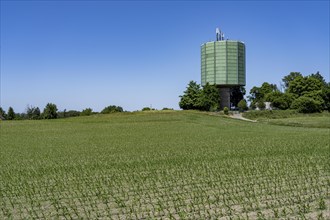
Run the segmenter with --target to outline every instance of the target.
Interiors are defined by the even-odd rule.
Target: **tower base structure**
[[[230,111],[230,87],[219,87],[220,99],[220,107],[221,111],[224,107],[227,107]]]

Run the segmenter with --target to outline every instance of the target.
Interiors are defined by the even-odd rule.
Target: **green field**
[[[304,219],[329,219],[330,197],[330,128],[321,128],[282,126],[266,123],[252,123],[204,113],[184,111],[151,112],[125,113],[53,120],[29,121],[4,121],[0,123],[0,219],[189,219]]]

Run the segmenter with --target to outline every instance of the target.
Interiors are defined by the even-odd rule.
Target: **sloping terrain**
[[[329,129],[282,126],[260,123],[254,123],[189,111],[161,111],[102,115],[54,120],[30,121],[2,121],[0,127],[0,219],[75,219],[79,218],[88,219],[234,219],[242,218],[246,219],[295,218],[329,219],[330,196]]]

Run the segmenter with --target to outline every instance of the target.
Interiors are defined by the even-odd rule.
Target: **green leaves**
[[[58,115],[57,113],[57,109],[58,110],[56,105],[52,103],[48,103],[45,107],[43,113],[43,118],[48,119],[56,119]]]
[[[118,112],[123,112],[123,108],[119,106],[112,105],[105,107],[101,112],[101,114],[106,114]]]
[[[194,110],[211,111],[215,111],[219,109],[219,104],[220,100],[219,91],[216,85],[211,85],[208,83],[203,87],[201,88],[199,84],[198,84],[194,81],[190,81],[190,82],[187,87],[186,91],[184,91],[184,95],[180,96],[181,99],[179,103],[180,108],[184,109],[185,110]]]

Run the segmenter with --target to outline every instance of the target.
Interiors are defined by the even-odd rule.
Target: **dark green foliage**
[[[231,106],[233,106],[238,107],[238,103],[243,99],[244,99],[244,95],[246,94],[246,91],[244,86],[235,86],[231,88],[230,98]]]
[[[275,91],[275,92],[268,93],[265,97],[265,101],[270,102],[271,102],[272,107],[278,109],[284,110],[289,108],[294,98],[292,94],[288,93],[283,93],[279,91]]]
[[[247,103],[245,99],[242,99],[237,105],[237,106],[241,112],[248,110],[248,108]]]
[[[295,95],[297,97],[299,97],[305,95],[305,94],[313,91],[322,90],[323,86],[322,82],[318,79],[314,77],[306,76],[308,77],[297,76],[289,85],[288,92]]]
[[[41,113],[39,108],[38,107],[28,106],[27,105],[26,114],[26,118],[28,119],[37,120],[35,119],[40,119],[40,117]]]
[[[256,105],[259,109],[260,110],[264,110],[266,106],[265,105],[264,100],[259,100],[261,101],[258,101]]]
[[[82,111],[80,114],[80,116],[89,116],[93,114],[91,113],[93,113],[91,108],[87,108],[83,110]]]
[[[179,103],[180,108],[184,110],[195,109],[199,109],[199,99],[201,91],[200,85],[198,84],[194,81],[190,81],[187,87],[182,96],[180,96],[181,99]]]
[[[223,110],[225,115],[228,115],[229,114],[229,110],[228,107],[224,107],[224,109]]]
[[[48,103],[45,107],[43,113],[43,118],[46,119],[56,119],[58,115],[57,110],[58,110],[56,105],[52,103]]]
[[[150,111],[152,109],[149,107],[146,107],[142,108],[142,111]]]
[[[123,108],[119,106],[112,105],[105,107],[101,112],[102,114],[106,114],[119,112],[123,112]]]
[[[172,108],[164,107],[162,110],[175,110]]]
[[[261,87],[254,87],[251,89],[249,99],[251,108],[253,109],[258,106],[261,109],[258,105],[263,105],[259,100],[264,100],[268,102],[271,102],[271,106],[276,109],[284,110],[290,108],[296,109],[300,112],[317,112],[328,109],[330,108],[330,84],[325,81],[322,75],[318,72],[314,74],[304,77],[298,72],[292,72],[286,76],[282,79],[285,88],[285,92],[283,93],[277,90],[276,85],[271,84],[267,83],[263,83]],[[297,106],[302,103],[301,107]],[[298,99],[303,96],[305,98]],[[295,102],[293,105],[293,100]]]
[[[285,89],[287,89],[289,86],[290,82],[291,82],[296,78],[298,77],[302,77],[302,74],[299,72],[290,72],[290,74],[284,77],[282,80],[284,84]]]
[[[198,102],[198,109],[204,111],[215,111],[219,109],[220,97],[218,87],[217,89],[216,85],[211,85],[208,83],[202,88]]]
[[[211,85],[207,83],[202,89],[199,84],[198,84],[194,81],[190,81],[190,82],[187,87],[186,91],[184,91],[184,95],[180,96],[181,100],[180,99],[179,105],[183,110],[187,110],[191,109],[192,110],[211,111],[215,111],[219,109],[219,105],[220,99],[219,91],[216,85]]]
[[[266,82],[264,82],[261,87],[258,87],[254,86],[250,91],[250,95],[248,98],[251,103],[251,107],[252,105],[256,105],[262,100],[264,100],[265,96],[269,93],[271,93],[277,91],[278,91],[277,86],[274,84],[270,84]]]
[[[309,113],[320,112],[322,111],[322,107],[321,103],[311,98],[304,96],[302,96],[294,100],[291,106],[292,109],[296,109],[298,112],[303,113]]]
[[[327,84],[324,78],[319,72],[318,70],[315,74],[312,74],[309,76],[318,80],[325,86],[327,86]]]
[[[329,112],[330,108],[330,83],[328,83],[325,87],[324,86],[322,90],[322,94],[324,101],[324,109],[328,110]]]
[[[12,107],[9,107],[7,117],[6,119],[11,120],[15,119],[15,113]]]
[[[6,117],[6,112],[2,109],[4,108],[0,107],[0,118],[1,116],[4,120]]]

